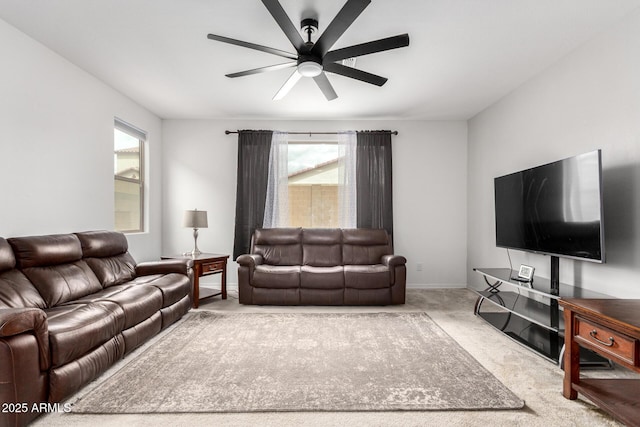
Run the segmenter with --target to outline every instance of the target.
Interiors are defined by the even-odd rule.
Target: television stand
[[[560,298],[594,298],[605,299],[613,297],[561,283],[558,279],[558,264],[557,257],[552,257],[551,263],[552,279],[537,277],[530,283],[524,283],[512,279],[514,271],[507,268],[474,268],[474,271],[482,275],[487,286],[483,289],[469,288],[479,296],[473,309],[475,314],[515,341],[547,359],[561,366],[564,343],[564,321],[559,304]],[[581,356],[581,366],[586,367],[611,367],[611,363],[605,359],[585,351]]]

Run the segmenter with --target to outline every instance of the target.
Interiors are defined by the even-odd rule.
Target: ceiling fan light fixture
[[[264,52],[289,59],[289,62],[229,74],[225,76],[232,78],[295,67],[295,71],[275,95],[273,100],[282,99],[302,77],[311,77],[328,101],[336,99],[337,95],[328,78],[327,73],[335,74],[378,86],[383,86],[388,79],[355,68],[355,58],[376,53],[409,46],[409,34],[403,34],[331,50],[336,42],[373,0],[348,0],[318,38],[312,42],[312,36],[318,29],[317,13],[306,10],[303,14],[315,16],[302,19],[300,28],[307,34],[306,42],[281,5],[281,0],[261,0],[266,8],[295,49],[294,53],[214,34],[206,35],[209,39]]]
[[[300,74],[305,77],[315,77],[321,74],[323,70],[322,64],[312,60],[309,60],[301,62],[297,65],[297,69]]]

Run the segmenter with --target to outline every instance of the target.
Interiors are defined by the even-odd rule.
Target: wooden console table
[[[219,295],[223,299],[227,299],[226,282],[226,272],[228,255],[208,253],[202,253],[196,256],[188,255],[180,255],[162,256],[161,259],[189,259],[193,260],[194,277],[193,290],[193,307],[198,309],[200,300]],[[221,273],[221,283],[220,290],[206,287],[200,289],[199,282],[199,277]]]
[[[569,399],[576,399],[579,392],[620,421],[630,426],[640,426],[640,379],[580,379],[579,350],[581,345],[630,369],[640,373],[640,300],[620,299],[561,299],[559,303],[564,309],[565,327],[565,339],[563,396]]]

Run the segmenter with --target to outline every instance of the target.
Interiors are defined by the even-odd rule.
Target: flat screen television
[[[601,150],[597,150],[562,160],[498,177],[494,179],[495,199],[496,245],[501,247],[595,262],[605,262],[603,219]]]

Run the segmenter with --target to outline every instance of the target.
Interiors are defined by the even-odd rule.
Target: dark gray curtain
[[[251,237],[255,229],[262,227],[264,215],[268,176],[269,157],[273,131],[258,131],[244,130],[238,132],[238,158],[237,181],[236,208],[234,247],[233,257],[234,261],[239,255],[249,253]]]
[[[356,180],[357,184],[357,228],[364,228],[385,229],[390,234],[393,243],[393,217],[392,194],[392,164],[391,131],[372,131],[370,132],[357,132]]]

